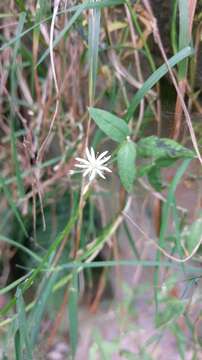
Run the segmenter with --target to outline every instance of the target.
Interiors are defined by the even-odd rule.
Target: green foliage
[[[148,180],[151,185],[152,185],[154,189],[160,192],[163,190],[163,186],[161,176],[160,170],[162,170],[157,166],[155,165],[150,167],[147,173]]]
[[[126,116],[126,121],[129,122],[136,110],[141,101],[150,89],[168,72],[168,68],[166,64],[163,64],[155,71],[152,74],[145,82],[143,85],[137,92],[132,99],[128,108]],[[171,68],[177,64],[182,60],[185,58],[194,54],[194,49],[189,46],[184,48],[175,55],[170,59],[169,58],[168,63]]]
[[[19,336],[17,335],[15,339],[16,347],[16,353],[19,355],[21,352],[21,356],[25,351],[25,358],[32,360],[32,348],[29,336],[28,329],[28,324],[26,318],[25,307],[21,289],[18,286],[16,293],[16,301],[18,318],[18,322]],[[23,352],[23,350],[25,346],[25,350]]]
[[[165,138],[160,138],[156,136],[150,136],[142,139],[138,142],[137,151],[138,156],[145,158],[150,158],[155,161],[160,160],[164,160],[175,159],[175,160],[187,158],[194,158],[194,152],[184,147],[178,143],[173,140]]]
[[[133,184],[135,179],[136,171],[136,166],[135,162],[136,158],[136,147],[134,143],[129,139],[130,140],[127,140],[123,143],[118,151],[117,158],[119,175],[122,183],[125,189],[129,192],[131,192],[133,188]]]
[[[115,315],[117,335],[110,339],[95,331],[89,351],[89,360],[98,357],[109,360],[115,354],[126,359],[152,359],[150,347],[159,344],[165,330],[171,331],[177,342],[176,356],[186,357],[186,333],[177,322],[183,315],[196,351],[200,345],[197,335],[197,326],[188,315],[190,303],[182,297],[171,297],[174,287],[183,287],[189,274],[198,276],[199,268],[185,262],[183,266],[165,258],[159,248],[154,255],[155,242],[174,257],[183,258],[200,247],[202,226],[200,214],[190,225],[189,204],[185,210],[176,201],[177,187],[188,173],[188,166],[196,157],[190,146],[190,137],[181,136],[177,141],[170,139],[170,130],[163,137],[159,129],[164,127],[163,118],[158,120],[158,132],[155,119],[165,102],[160,90],[167,85],[169,68],[177,67],[176,82],[183,79],[190,86],[186,94],[190,109],[200,108],[198,85],[195,86],[197,59],[193,58],[194,65],[189,75],[190,58],[195,52],[191,46],[190,19],[187,2],[183,0],[168,3],[172,8],[171,47],[164,45],[169,57],[167,64],[163,58],[160,67],[152,34],[146,33],[151,27],[148,9],[144,8],[144,3],[127,0],[88,0],[81,2],[60,2],[54,26],[53,43],[50,45],[50,26],[56,1],[8,1],[0,4],[1,34],[1,62],[0,67],[1,89],[0,109],[1,113],[0,134],[1,145],[0,208],[0,272],[0,312],[1,316],[0,331],[3,335],[0,341],[0,354],[3,346],[3,359],[26,360],[41,356],[45,358],[47,354],[39,354],[39,349],[48,349],[49,336],[57,327],[56,342],[61,337],[67,339],[71,352],[71,358],[75,358],[81,337],[86,336],[79,321],[81,308],[97,301],[98,311],[103,327],[109,308]],[[87,145],[93,147],[95,151],[112,153],[109,165],[112,172],[104,183],[97,178],[89,184],[80,175],[74,173],[75,157],[82,157]],[[139,344],[139,316],[144,316],[144,306],[154,309],[156,304],[156,328],[153,335],[148,334],[145,344]],[[127,289],[117,307],[113,297],[106,303],[102,280],[103,268],[111,281],[110,288]],[[162,199],[162,210],[158,220],[154,211],[147,205],[154,196]],[[171,168],[176,165],[171,183],[164,183],[162,169]],[[133,352],[123,344],[132,334],[137,340],[137,351]],[[54,61],[59,91],[55,91],[50,60],[50,50]],[[193,24],[193,36],[199,33],[201,17],[196,12],[197,19]],[[133,226],[136,216],[143,239],[141,243]],[[189,175],[193,185],[201,176],[198,169]],[[201,144],[200,126],[193,125],[197,140]],[[153,228],[153,218],[160,221],[158,234]],[[118,193],[117,174],[125,191]],[[125,284],[125,272],[136,285]],[[50,134],[44,151],[40,154],[39,150],[46,139]],[[174,110],[175,106],[172,96],[166,100]],[[44,232],[42,217],[42,207],[45,215],[46,228]],[[125,209],[130,212],[132,223],[128,223]],[[154,244],[152,251],[144,255],[149,244]],[[145,176],[155,192],[140,178]],[[166,291],[161,290],[160,279],[163,279]],[[193,287],[193,278],[185,286]],[[146,120],[146,113],[151,114],[151,121]],[[56,99],[60,109],[55,113]],[[198,261],[196,250],[192,259]],[[48,331],[44,335],[43,331],[49,323]],[[166,85],[159,83],[163,76]],[[90,277],[81,278],[88,271]],[[150,275],[153,271],[154,275],[153,284]],[[199,40],[193,38],[193,44]]]
[[[74,272],[70,283],[69,292],[68,310],[69,322],[69,329],[70,337],[71,349],[73,358],[75,357],[78,339],[78,276],[76,272]]]
[[[179,35],[179,49],[181,49],[190,44],[191,40],[189,28],[189,6],[187,1],[185,0],[179,0],[179,5],[178,3],[179,9],[179,24],[180,28]],[[186,76],[188,63],[187,59],[185,59],[178,65],[179,71],[179,79],[186,79]]]
[[[43,279],[40,285],[40,291],[34,307],[30,314],[29,319],[30,339],[33,348],[36,344],[40,333],[40,325],[47,306],[47,304],[51,297],[53,285],[54,285],[58,277],[58,273],[56,272],[52,274],[48,276],[48,275]]]
[[[173,299],[166,302],[165,307],[162,311],[159,311],[156,317],[156,326],[159,327],[164,326],[170,324],[175,321],[182,315],[185,310],[185,305],[181,299]]]
[[[91,14],[89,21],[88,28],[89,26],[88,33],[88,50],[89,72],[89,100],[90,104],[93,104],[93,102],[95,95],[96,81],[97,77],[98,59],[99,42],[100,30],[100,9],[94,8],[96,9],[92,9]],[[94,2],[96,1],[92,0],[92,4]]]
[[[89,111],[90,115],[96,123],[99,128],[110,138],[115,141],[121,143],[125,140],[128,135],[129,137],[129,130],[127,124],[123,120],[116,116],[104,110],[99,109],[95,108],[89,108]]]
[[[15,336],[14,340],[15,346],[15,352],[16,360],[21,360],[23,358],[21,345],[20,342],[20,334],[19,330],[17,330]]]
[[[163,187],[161,176],[161,168],[169,167],[176,161],[180,159],[194,158],[194,153],[191,149],[186,148],[173,140],[165,138],[160,138],[156,136],[150,136],[139,140],[137,147],[137,155],[139,158],[148,159],[150,160],[149,164],[141,165],[138,170],[138,175],[143,176],[147,175],[149,181],[156,191],[162,191],[164,186]]]

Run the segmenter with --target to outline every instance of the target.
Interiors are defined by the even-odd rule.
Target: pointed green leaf
[[[127,140],[126,143],[125,141],[119,150],[118,153],[117,161],[118,159],[118,169],[121,181],[122,184],[127,191],[130,192],[132,191],[134,180],[135,180],[136,172],[135,162],[136,158],[136,146],[131,140]]]
[[[197,220],[190,225],[185,227],[183,230],[182,235],[181,233],[182,240],[185,244],[185,245],[190,255],[194,249],[200,241],[202,236],[202,218],[198,218]]]
[[[193,151],[186,148],[179,144],[173,140],[165,138],[160,138],[156,136],[150,136],[140,140],[137,145],[137,152],[138,156],[146,158],[152,157],[154,159],[169,159],[169,158],[173,159],[192,158],[195,156]]]
[[[96,123],[99,128],[108,136],[113,140],[117,142],[121,143],[125,140],[128,135],[129,137],[129,129],[125,121],[118,117],[106,111],[96,108],[92,108],[92,106],[89,110],[90,115]]]

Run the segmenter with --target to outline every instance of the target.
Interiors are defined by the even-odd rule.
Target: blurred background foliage
[[[79,358],[88,359],[151,359],[201,359],[201,293],[200,289],[201,235],[201,164],[193,152],[194,138],[183,111],[182,100],[186,103],[199,152],[202,140],[201,105],[202,60],[201,53],[202,1],[150,1],[114,0],[90,1],[8,0],[0,4],[0,247],[0,302],[1,314],[0,333],[2,340],[0,344],[2,359],[47,359]],[[113,126],[110,137],[99,119],[88,111],[88,106],[107,110],[107,121],[112,121],[111,113],[127,122],[131,138],[137,150],[134,179],[132,175],[130,153],[125,165],[116,160],[120,146],[113,141]],[[105,181],[96,179],[84,195],[82,174],[73,173],[76,156],[84,157],[86,145],[93,146],[97,153],[107,150],[113,155],[109,167],[114,171]],[[180,264],[162,253],[155,245],[155,240],[171,257],[188,258],[193,253],[192,261]],[[177,93],[168,66],[160,68],[168,60],[178,87]],[[142,328],[148,336],[141,339]],[[164,358],[165,345],[169,350]],[[81,338],[87,334],[86,344]],[[126,209],[130,219],[124,216]],[[135,218],[136,225],[130,223]]]

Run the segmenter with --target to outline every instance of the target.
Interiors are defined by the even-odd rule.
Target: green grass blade
[[[124,3],[124,0],[105,0],[101,1],[98,1],[94,2],[88,1],[83,4],[79,5],[78,8],[67,24],[64,28],[55,39],[53,43],[53,48],[58,44],[63,37],[67,34],[84,10],[91,9],[100,9],[106,7],[118,5]],[[41,57],[38,62],[36,66],[39,66],[46,58],[49,55],[50,49],[48,48]]]
[[[182,248],[182,246],[180,242],[180,221],[177,208],[176,201],[174,197],[173,199],[173,203],[172,210],[173,218],[175,226],[176,242],[176,248],[178,252],[179,257],[183,257],[184,252]],[[183,263],[181,263],[181,268],[184,273],[185,273],[185,264]]]
[[[147,92],[168,72],[168,68],[166,64],[163,64],[147,79],[143,85],[137,92],[134,96],[131,101],[125,117],[126,121],[129,122],[138,106],[141,101],[144,97]],[[168,61],[170,68],[174,67],[174,66],[187,57],[193,55],[194,53],[194,49],[189,46],[180,51],[168,60]]]
[[[43,281],[43,286],[41,286],[41,291],[29,319],[30,329],[31,339],[31,343],[33,347],[37,342],[40,331],[40,326],[43,314],[44,314],[46,307],[46,305],[52,291],[52,288],[57,279],[58,275],[59,274],[55,273],[54,274],[46,276],[45,277]]]
[[[9,190],[5,183],[4,178],[0,177],[0,185],[3,189],[5,196],[7,199],[8,203],[10,206],[21,228],[25,236],[28,237],[28,234],[26,229],[24,225],[24,223],[12,197],[12,195]]]
[[[71,263],[61,265],[54,268],[50,268],[49,271],[60,271],[78,269],[96,268],[110,267],[121,266],[129,266],[133,267],[135,266],[146,267],[150,268],[151,267],[155,267],[159,266],[171,268],[175,269],[179,269],[180,265],[181,264],[175,263],[173,263],[169,261],[147,260],[141,260],[133,259],[131,260],[112,260],[104,261],[82,262],[79,261],[75,262],[69,262]],[[187,271],[196,273],[200,274],[199,268],[192,266],[187,266],[186,269]],[[44,271],[48,271],[45,269],[44,267]]]
[[[138,259],[140,258],[137,247],[136,248],[135,241],[131,235],[128,225],[125,220],[123,223],[123,225],[124,229],[127,236],[128,241],[132,251],[135,257]]]
[[[174,202],[175,198],[175,191],[183,175],[191,161],[190,159],[187,159],[183,161],[181,165],[178,169],[176,173],[174,178],[171,183],[168,191],[167,200],[164,204],[162,212],[162,219],[160,231],[159,242],[159,246],[164,249],[164,245],[166,232],[168,225],[170,212]],[[158,310],[158,295],[157,297],[158,291],[159,271],[160,269],[158,265],[154,273],[154,285],[156,310]],[[156,259],[158,261],[160,261],[161,253],[158,249]]]
[[[4,287],[5,288],[0,289],[0,295],[2,295],[12,290],[20,284],[25,280],[31,275],[33,271],[30,271],[30,272],[14,281],[15,282],[10,283],[9,285]]]
[[[68,303],[68,307],[69,327],[70,339],[72,355],[73,359],[75,358],[76,351],[78,339],[78,276],[77,272],[73,272],[73,274],[70,285],[69,290]]]
[[[88,29],[88,50],[89,72],[89,103],[91,107],[93,104],[95,94],[96,82],[97,75],[98,57],[99,44],[100,26],[100,9],[92,9],[89,16]],[[97,1],[91,0],[92,3]]]
[[[125,0],[103,0],[102,2],[90,3],[89,1],[83,4],[82,3],[83,9],[83,10],[87,10],[93,8],[91,9],[97,8],[101,9],[101,8],[114,6],[124,4]],[[41,21],[42,22],[37,23],[30,27],[19,35],[14,37],[10,40],[0,47],[0,51],[2,51],[14,44],[18,39],[23,37],[27,34],[33,30],[38,27],[40,27],[41,23],[47,22],[48,21],[52,19],[52,15],[51,15]],[[76,11],[80,9],[81,5],[76,5],[66,10],[59,12],[58,15],[66,13],[70,13]],[[49,49],[48,52],[46,56],[49,54]],[[62,38],[61,36],[60,40]]]
[[[171,30],[171,42],[174,55],[178,50],[177,37],[177,12],[178,4],[178,0],[174,0],[173,11],[172,15]]]
[[[189,2],[186,0],[180,0],[178,1],[179,11],[179,50],[183,49],[184,48],[189,45],[190,45],[190,40],[191,42],[189,31]],[[178,71],[179,79],[183,79],[186,78],[187,71],[188,59],[184,59],[178,66]]]
[[[19,330],[17,330],[14,338],[15,352],[15,360],[21,360],[23,359],[22,346],[21,348],[20,334]]]
[[[82,12],[84,7],[81,5],[80,9],[79,7],[78,9],[64,28],[55,39],[53,42],[53,49],[60,41],[68,32],[79,17],[80,16]],[[43,54],[40,58],[36,65],[37,68],[46,58],[49,54],[50,50],[49,47]]]
[[[25,282],[21,285],[21,289],[23,293],[29,288],[33,285],[33,283],[38,276],[46,265],[46,264],[50,257],[53,257],[58,247],[66,235],[67,236],[68,236],[78,218],[80,210],[78,205],[72,214],[67,224],[62,232],[58,235],[53,243],[50,247],[46,254],[43,258],[39,265],[32,273],[29,278],[27,278]],[[16,302],[16,298],[12,298],[0,311],[0,315],[3,316],[14,306]]]
[[[30,360],[32,360],[32,349],[31,344],[28,333],[28,326],[25,313],[25,307],[21,289],[18,286],[16,294],[16,301],[18,317],[18,323],[20,335],[20,342],[21,350],[22,352],[22,348],[25,344],[26,355],[26,358]]]
[[[20,243],[16,242],[16,241],[9,238],[5,236],[1,235],[0,236],[0,241],[5,242],[17,248],[18,248],[31,257],[36,261],[39,262],[43,259],[42,258],[36,254],[27,247],[24,246]]]

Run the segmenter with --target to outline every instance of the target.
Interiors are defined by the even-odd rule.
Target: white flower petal
[[[92,171],[91,168],[89,168],[85,170],[83,174],[84,178],[86,176]]]
[[[101,166],[100,165],[99,170],[103,171],[112,172],[112,170],[105,166]]]
[[[100,154],[97,158],[97,160],[99,160],[103,158],[108,152],[109,151],[104,151],[104,152]]]
[[[84,169],[89,167],[89,165],[87,164],[76,164],[73,166],[80,168],[84,168]]]
[[[87,164],[89,164],[89,161],[85,160],[87,159],[80,158],[76,158],[77,161],[80,162]]]
[[[107,178],[103,175],[102,170],[101,172],[98,168],[97,171],[97,172],[100,177],[104,179],[105,179]]]
[[[98,174],[101,178],[105,179],[103,172],[113,172],[106,166],[107,161],[111,158],[111,155],[106,156],[107,152],[109,151],[105,151],[100,154],[97,154],[97,158],[94,150],[92,146],[89,151],[89,148],[86,148],[86,159],[80,158],[76,158],[76,159],[79,163],[74,165],[76,166],[74,167],[80,168],[79,172],[82,172],[84,177],[88,175],[89,175],[89,179],[90,183]]]
[[[96,171],[97,170],[93,169],[90,176],[89,180],[91,181],[95,178],[96,174]]]
[[[103,164],[108,161],[111,157],[111,155],[110,155],[106,157],[101,160],[99,160],[99,164]]]

